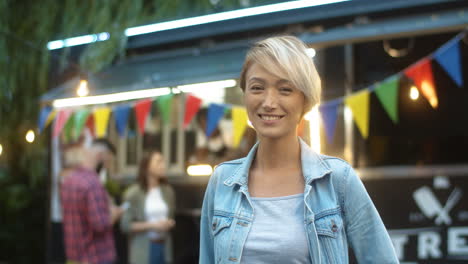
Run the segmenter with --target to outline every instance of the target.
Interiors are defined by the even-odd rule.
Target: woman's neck
[[[279,168],[293,168],[300,167],[300,144],[298,138],[296,136],[292,137],[278,139],[264,139],[260,140],[255,159],[254,164],[255,167],[261,170]]]
[[[155,180],[156,179],[149,178],[148,181],[148,189],[150,190],[154,188],[159,186],[159,181]]]

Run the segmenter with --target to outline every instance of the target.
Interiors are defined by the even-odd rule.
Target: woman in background
[[[165,263],[165,257],[167,250],[169,232],[174,226],[175,195],[173,190],[167,182],[164,160],[162,154],[154,151],[143,158],[140,164],[138,174],[137,183],[129,188],[124,195],[124,201],[128,203],[128,208],[122,217],[121,222],[121,230],[129,235],[129,260],[131,264],[160,264]]]

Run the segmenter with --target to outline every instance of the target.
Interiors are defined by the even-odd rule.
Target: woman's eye
[[[261,86],[252,86],[250,89],[253,91],[259,91],[263,89]]]
[[[288,94],[293,92],[293,89],[288,87],[282,87],[281,89],[280,87],[280,92],[284,93],[288,93]]]

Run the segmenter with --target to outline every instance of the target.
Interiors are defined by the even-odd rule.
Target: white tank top
[[[147,221],[158,221],[163,220],[168,218],[168,208],[167,204],[163,200],[161,191],[160,187],[156,187],[151,189],[148,193],[146,197],[145,204],[145,216]],[[148,231],[148,236],[152,239],[160,239],[164,238],[165,232]]]
[[[308,243],[305,232],[304,221],[304,194],[300,194],[280,197],[264,198],[251,198],[254,209],[254,219],[244,247],[240,263],[247,264],[253,263],[258,264],[311,264],[309,254]]]

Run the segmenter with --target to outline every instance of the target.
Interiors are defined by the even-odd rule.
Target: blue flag
[[[213,103],[209,105],[207,112],[207,116],[206,135],[208,137],[214,132],[223,116],[224,116],[225,112],[226,105],[222,104],[217,104]]]
[[[125,136],[125,132],[129,116],[130,105],[126,104],[121,105],[117,106],[114,109],[114,113],[115,117],[116,125],[117,130],[120,137],[124,137]]]
[[[51,106],[46,106],[41,109],[41,110],[38,122],[39,132],[40,133],[42,132],[45,126],[47,120],[49,116],[49,115],[53,109]]]
[[[459,44],[460,40],[458,36],[441,47],[435,52],[434,57],[436,60],[459,87],[463,87],[463,81],[461,65],[460,49]]]
[[[319,111],[321,114],[325,129],[327,140],[329,144],[333,143],[335,129],[338,112],[338,108],[342,102],[344,98],[339,98],[334,100],[333,100],[320,105],[319,107]]]

